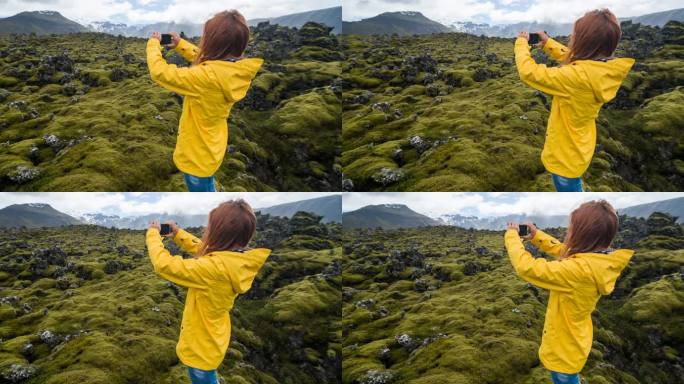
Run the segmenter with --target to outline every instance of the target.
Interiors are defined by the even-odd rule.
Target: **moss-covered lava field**
[[[466,34],[449,33],[433,35],[409,36],[344,36],[342,43],[346,59],[343,63],[343,135],[342,161],[344,190],[360,191],[553,191],[551,180],[540,160],[549,112],[551,97],[524,85],[518,77],[513,56],[514,39],[480,37]],[[684,188],[684,49],[684,24],[672,21],[660,28],[622,22],[623,36],[616,56],[636,58],[636,63],[614,100],[604,106],[597,120],[598,143],[590,170],[584,175],[587,188],[594,191],[670,191]],[[532,53],[538,62],[554,65],[541,51]]]
[[[92,226],[72,226],[63,228],[5,230],[0,237],[0,383],[45,384],[163,384],[189,383],[185,369],[179,362],[175,352],[186,290],[164,280],[154,274],[145,249],[145,231],[114,229]],[[320,224],[320,217],[298,212],[292,219],[260,216],[254,246],[272,248],[273,252],[249,291],[238,298],[232,311],[233,337],[225,359],[219,370],[225,384],[292,384],[339,383],[341,375],[341,229],[339,224]],[[169,247],[176,255],[181,252],[169,241]],[[189,232],[201,234],[196,227]]]
[[[22,35],[0,35],[0,189],[10,191],[185,191],[182,175],[172,162],[183,98],[155,85],[149,77],[145,60],[145,39],[120,37],[97,33],[46,36]],[[314,191],[339,190],[341,183],[340,158],[341,90],[336,84],[341,74],[338,39],[324,25],[309,23],[298,30],[265,23],[253,28],[253,38],[246,55],[264,58],[265,64],[255,79],[247,97],[233,108],[229,121],[229,145],[223,164],[216,175],[222,189],[233,191]],[[169,61],[178,65],[189,65],[172,50],[165,53]]]
[[[515,275],[504,249],[503,231],[468,230],[443,226],[417,229],[382,230],[344,230],[343,289],[343,384],[551,384],[550,378],[537,357],[548,296],[548,292],[527,283]],[[684,381],[684,232],[671,216],[654,212],[648,219],[621,218],[621,228],[614,247],[636,249],[635,256],[620,278],[613,293],[601,299],[593,315],[594,341],[588,361],[581,374],[592,384],[664,384]],[[547,231],[562,239],[565,229],[558,228]],[[545,256],[528,245],[535,258]]]

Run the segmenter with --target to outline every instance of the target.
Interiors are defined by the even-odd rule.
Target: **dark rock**
[[[489,270],[489,268],[485,265],[478,262],[469,261],[465,263],[463,272],[467,276],[472,276],[478,273],[483,272]]]

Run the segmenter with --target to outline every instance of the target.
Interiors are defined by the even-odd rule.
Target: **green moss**
[[[122,384],[138,382],[161,384],[189,383],[185,368],[179,361],[175,350],[184,306],[185,288],[172,286],[155,275],[147,257],[139,258],[131,256],[137,253],[144,254],[144,231],[85,226],[59,228],[27,229],[5,229],[5,235],[26,244],[29,248],[17,248],[0,243],[0,273],[7,274],[2,283],[2,296],[20,296],[19,304],[0,304],[0,373],[11,364],[33,365],[37,373],[27,384],[48,383],[63,384],[79,382],[94,384],[107,383]],[[299,227],[285,218],[258,217],[260,228],[251,247],[272,247],[273,253],[257,277],[251,290],[237,299],[232,310],[232,341],[218,373],[228,379],[253,384],[276,384],[285,382],[309,384],[338,382],[341,338],[339,320],[341,278],[326,271],[341,257],[340,224],[320,224],[320,218],[303,213],[296,216],[305,226]],[[67,254],[68,270],[51,264],[44,274],[38,274],[29,260],[33,250],[57,246]],[[102,272],[107,260],[118,260],[128,268],[111,274]],[[47,345],[38,335],[48,330],[57,337],[56,345]],[[121,246],[129,248],[128,254],[120,255],[116,249]],[[33,346],[29,360],[24,349],[30,342]],[[44,277],[58,272],[64,274],[58,279]],[[307,248],[325,243],[326,249]],[[30,304],[30,310],[26,310],[23,304]],[[299,348],[290,348],[295,341]]]
[[[539,93],[521,82],[512,59],[513,39],[492,38],[450,33],[449,34],[404,36],[391,38],[379,36],[345,36],[345,54],[348,59],[343,66],[343,79],[349,81],[349,91],[344,94],[342,171],[356,191],[472,191],[548,191],[554,188],[540,160],[552,96]],[[679,60],[671,57],[677,50],[655,38],[639,70],[633,70],[625,81],[616,99],[603,107],[597,120],[597,149],[594,160],[583,178],[588,189],[598,191],[680,190],[683,182],[677,162],[682,156],[684,146],[678,136],[682,119],[680,86],[684,67]],[[427,145],[419,150],[404,143],[400,160],[389,154],[379,155],[375,149],[402,140],[407,141],[416,135],[427,141]],[[628,56],[635,36],[658,36],[661,32],[647,26],[638,26],[635,31],[627,31],[617,54]],[[393,183],[374,183],[367,177],[384,166],[407,175],[402,181]],[[388,103],[388,111],[371,108],[375,103]],[[432,64],[415,64],[409,57],[424,57],[425,61]],[[394,68],[393,74],[383,68]],[[392,167],[387,161],[398,163]]]
[[[36,54],[22,54],[22,60],[0,60],[0,73],[26,72],[28,82],[5,76],[0,79],[0,86],[12,92],[8,100],[0,105],[0,142],[8,144],[9,150],[0,146],[0,157],[11,154],[4,166],[32,163],[42,176],[20,183],[0,177],[0,187],[4,190],[26,191],[69,190],[103,191],[186,190],[181,174],[174,164],[172,157],[177,138],[178,126],[182,105],[174,95],[151,81],[144,66],[146,39],[117,37],[108,35],[84,33],[80,34],[35,37],[30,43]],[[280,47],[285,56],[268,60],[257,76],[247,97],[232,108],[229,124],[229,151],[216,176],[223,190],[248,191],[296,190],[339,190],[341,174],[336,170],[335,157],[339,152],[340,100],[333,92],[323,98],[304,97],[309,94],[328,90],[341,73],[338,50],[335,36],[310,39],[300,38],[299,34],[312,32],[289,29],[281,33],[295,42]],[[330,124],[328,115],[320,126],[297,126],[281,128],[281,120],[271,118],[290,101],[300,107],[336,114]],[[69,73],[56,70],[49,78],[40,77],[37,64],[43,57],[62,55],[74,60],[74,70]],[[24,46],[23,37],[0,36],[0,47]],[[308,136],[305,149],[299,136],[321,128],[328,134]],[[306,160],[283,168],[295,151]],[[52,134],[61,141],[50,148],[43,138]],[[16,148],[17,143],[30,143],[39,149],[28,154],[31,148]],[[256,49],[257,45],[271,42],[256,41],[250,48],[265,53],[270,47]],[[326,103],[309,107],[308,102]],[[290,130],[303,130],[291,136]],[[8,106],[15,101],[26,104]],[[119,81],[121,72],[126,75]]]
[[[387,230],[347,230],[343,231],[346,254],[342,266],[343,282],[343,384],[362,383],[372,370],[393,373],[393,383],[504,383],[508,382],[538,384],[549,382],[549,374],[537,358],[549,292],[532,286],[517,278],[503,250],[503,231],[469,230],[445,226],[439,227]],[[590,383],[668,383],[672,378],[669,372],[682,353],[683,283],[680,270],[684,264],[683,254],[678,250],[670,250],[647,240],[653,237],[669,237],[634,230],[646,226],[646,220],[622,217],[618,243],[625,241],[636,242],[635,257],[618,280],[614,293],[600,300],[594,314],[594,342],[588,361],[581,373]],[[668,232],[672,241],[681,240],[682,232],[670,229],[673,218],[654,216],[649,220],[651,231]],[[396,251],[411,257],[396,265]],[[421,267],[410,266],[415,255],[421,255]],[[416,290],[417,280],[427,283],[427,290]],[[562,236],[563,229],[549,229],[557,237]],[[476,270],[465,266],[477,264]],[[616,361],[631,362],[617,365]]]

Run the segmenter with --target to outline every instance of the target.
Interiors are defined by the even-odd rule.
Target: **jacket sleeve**
[[[173,256],[164,247],[159,231],[151,228],[147,232],[146,237],[146,241],[150,259],[152,263],[154,270],[160,277],[182,286],[203,289],[207,288],[212,282],[216,281],[215,276],[215,269],[213,263],[207,258],[202,258],[184,259],[180,256]]]
[[[202,71],[199,66],[179,68],[175,65],[167,63],[163,57],[160,48],[159,40],[151,38],[147,44],[147,63],[151,78],[155,82],[161,86],[169,90],[185,96],[198,96],[201,92],[201,87],[205,82],[206,75]]]
[[[509,257],[514,269],[519,276],[526,281],[537,286],[545,289],[563,292],[571,292],[581,277],[579,275],[581,271],[575,259],[569,259],[552,261],[548,261],[543,258],[533,258],[531,254],[526,251],[518,234],[515,230],[508,230],[505,235],[505,244]]]
[[[537,230],[534,237],[531,241],[536,247],[540,249],[544,252],[556,258],[560,258],[565,250],[565,244],[556,239],[552,236],[540,230]]]
[[[202,244],[200,239],[182,229],[179,229],[176,235],[173,239],[174,243],[176,243],[182,249],[186,251],[194,254],[198,252]]]
[[[550,68],[543,64],[537,64],[531,56],[529,46],[527,40],[523,38],[518,38],[515,43],[515,59],[518,72],[522,81],[528,85],[538,90],[551,95],[564,97],[569,96],[572,92],[569,86],[576,81],[576,75],[571,66],[567,65]]]
[[[569,49],[565,46],[559,42],[553,39],[549,38],[545,44],[543,48],[545,53],[555,60],[558,61],[562,61],[566,59],[566,57],[569,53]]]
[[[195,60],[199,52],[199,48],[185,39],[181,39],[177,46],[175,47],[175,51],[181,55],[184,59],[191,62]]]

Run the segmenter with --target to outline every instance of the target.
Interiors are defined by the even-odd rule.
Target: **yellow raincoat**
[[[590,165],[596,143],[596,131],[595,120],[602,105],[615,97],[620,86],[634,63],[634,58],[618,58],[605,61],[579,60],[558,67],[548,68],[542,64],[537,64],[531,56],[528,41],[523,38],[518,38],[515,43],[515,59],[520,78],[524,83],[553,97],[547,128],[545,145],[541,155],[542,163],[549,172],[568,178],[581,177]],[[569,49],[549,37],[543,49],[552,58],[559,61],[565,59]]]
[[[237,296],[249,290],[256,275],[268,257],[271,251],[267,249],[254,249],[243,252],[222,251],[210,253],[198,258],[184,259],[180,256],[173,256],[165,249],[158,229],[149,229],[146,236],[146,241],[149,254],[155,272],[163,278],[181,286],[189,288],[186,297],[179,341],[176,348],[177,354],[182,363],[189,367],[205,370],[215,370],[222,362],[230,341],[231,330],[230,311]],[[175,243],[187,252],[193,253],[197,252],[201,244],[200,240],[183,230],[179,230],[174,239]]]
[[[609,295],[613,290],[617,279],[632,257],[634,251],[624,249],[616,250],[606,254],[600,253],[580,253],[560,260],[565,245],[538,229],[531,243],[559,260],[549,261],[543,258],[534,258],[525,249],[519,234],[514,230],[508,230],[505,235],[505,244],[511,262],[517,274],[526,281],[541,288],[550,290],[539,356],[542,363],[548,370],[569,374],[579,373],[585,364],[591,349],[593,337],[593,329],[591,315],[601,295]]]
[[[244,98],[253,79],[263,63],[262,59],[249,58],[233,62],[216,60],[212,60],[187,68],[180,68],[165,61],[161,53],[159,39],[150,39],[147,44],[147,63],[152,80],[167,89],[184,96],[183,108],[179,124],[178,138],[173,157],[175,164],[180,171],[198,177],[208,177],[213,175],[221,165],[227,148],[228,134],[227,118],[234,103]],[[175,49],[180,54],[188,61],[193,61],[199,51],[197,47],[185,40],[181,40]]]

